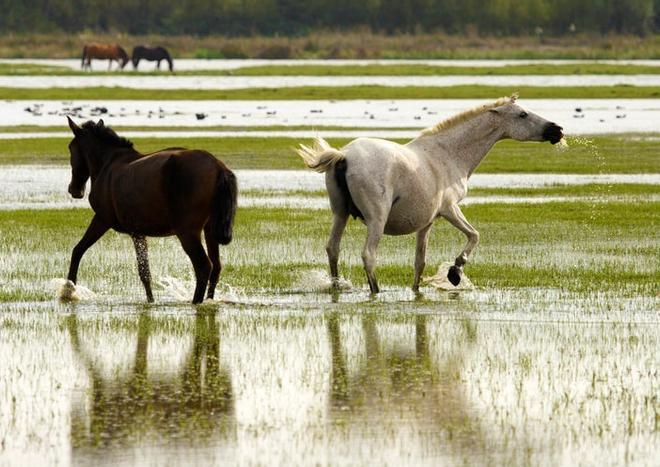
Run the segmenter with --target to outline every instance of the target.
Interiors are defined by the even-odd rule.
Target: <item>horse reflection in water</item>
[[[364,461],[368,451],[373,464],[379,460],[458,460],[486,454],[487,437],[474,416],[461,378],[463,359],[477,339],[468,321],[445,338],[436,340],[434,318],[425,316],[384,318],[368,313],[359,316],[331,313],[321,316],[281,320],[272,316],[231,316],[217,319],[216,313],[199,313],[195,316],[192,344],[182,366],[160,372],[149,370],[147,355],[164,348],[158,338],[162,334],[156,320],[165,320],[167,334],[174,328],[167,318],[152,318],[147,312],[139,315],[134,331],[138,338],[128,376],[103,376],[100,370],[102,361],[96,361],[85,351],[89,329],[99,330],[94,321],[82,325],[76,315],[67,316],[66,323],[73,348],[90,377],[91,388],[87,403],[74,406],[71,429],[74,459],[85,460],[98,457],[98,448],[123,448],[122,454],[133,446],[139,452],[168,443],[170,456],[178,451],[190,456],[192,447],[202,459],[210,453],[218,458],[229,455],[260,464],[292,457],[300,463],[313,464],[325,459],[338,464]],[[160,343],[160,349],[149,349],[150,343]],[[282,439],[293,444],[282,447]],[[294,457],[304,451],[308,457]],[[398,340],[404,330],[405,342]],[[176,348],[182,347],[178,334]]]
[[[88,373],[91,383],[89,398],[89,407],[72,409],[71,428],[72,443],[78,454],[84,456],[87,447],[92,454],[98,447],[129,446],[147,435],[171,439],[195,440],[201,442],[218,433],[233,433],[233,396],[230,376],[220,365],[218,324],[214,313],[198,313],[196,317],[193,344],[181,371],[155,375],[149,375],[147,358],[149,341],[154,323],[149,314],[141,313],[137,325],[137,345],[132,370],[127,378],[106,379],[102,375],[93,358],[87,354],[81,342],[81,326],[75,313],[65,319],[74,352]]]
[[[344,355],[339,318],[332,314],[326,322],[332,355],[332,379],[330,399],[331,412],[335,423],[349,427],[347,432],[351,437],[371,431],[384,439],[383,446],[400,441],[412,450],[413,440],[424,450],[424,457],[454,459],[484,453],[486,448],[486,437],[472,416],[460,376],[463,362],[460,346],[454,346],[440,363],[431,354],[426,314],[414,316],[414,349],[397,347],[378,329],[378,319],[373,316],[365,315],[361,317],[366,358],[355,374],[350,377],[347,362],[349,356]],[[471,322],[466,321],[462,323],[467,335],[465,342],[470,346],[475,338]],[[387,440],[390,435],[396,439]]]

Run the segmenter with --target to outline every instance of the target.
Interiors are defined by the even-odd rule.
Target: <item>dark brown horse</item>
[[[71,156],[72,178],[67,191],[75,198],[83,198],[87,180],[91,179],[89,202],[95,214],[85,234],[73,250],[68,278],[75,285],[80,261],[84,253],[110,229],[131,235],[137,256],[138,270],[149,302],[153,302],[146,240],[147,236],[177,236],[194,267],[196,282],[193,304],[202,302],[208,284],[208,298],[213,298],[221,270],[218,244],[227,245],[231,240],[237,201],[237,182],[232,171],[207,151],[171,148],[145,155],[136,151],[130,141],[119,136],[101,120],[97,123],[89,121],[80,127],[68,118],[74,137],[69,146]],[[204,250],[201,240],[203,229],[209,255]]]
[[[170,72],[173,72],[173,63],[169,52],[164,48],[159,46],[155,47],[149,47],[138,45],[132,50],[132,61],[134,69],[138,69],[139,62],[143,59],[149,61],[157,61],[157,69],[160,70],[161,61],[164,60],[168,62]]]
[[[81,66],[83,70],[87,68],[91,69],[91,59],[109,59],[109,65],[108,69],[110,69],[113,61],[117,61],[120,68],[123,69],[129,60],[128,54],[126,52],[122,47],[117,44],[109,44],[92,43],[84,45],[83,49]]]

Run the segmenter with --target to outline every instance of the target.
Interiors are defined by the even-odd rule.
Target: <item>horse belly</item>
[[[384,233],[388,235],[404,235],[416,232],[432,222],[433,218],[432,214],[433,208],[425,203],[413,202],[409,200],[399,200],[394,203],[390,212],[385,226]]]

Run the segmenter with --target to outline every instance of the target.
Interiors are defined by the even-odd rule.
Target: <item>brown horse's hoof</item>
[[[460,271],[458,267],[454,265],[450,267],[447,276],[447,278],[452,285],[454,286],[458,286],[461,280],[460,273]]]

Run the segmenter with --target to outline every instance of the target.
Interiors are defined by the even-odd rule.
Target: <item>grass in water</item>
[[[643,294],[653,296],[658,293],[657,260],[660,250],[657,226],[660,221],[660,201],[636,203],[634,210],[625,201],[593,204],[586,201],[524,205],[495,204],[464,206],[464,213],[480,232],[482,241],[466,271],[474,283],[484,288],[523,287],[557,288],[580,292],[617,289],[624,295]],[[240,208],[236,220],[235,241],[223,250],[223,284],[255,291],[264,289],[274,291],[291,289],[301,275],[313,269],[326,269],[325,246],[332,216],[327,211],[275,208]],[[0,301],[51,300],[54,294],[45,285],[52,279],[65,277],[72,248],[81,237],[92,215],[90,209],[0,211],[0,237],[5,254],[1,265]],[[143,292],[135,268],[134,253],[128,236],[110,233],[89,251],[83,260],[79,276],[81,283],[99,294],[142,296]],[[411,281],[415,237],[411,235],[400,237],[384,237],[379,248],[378,275],[384,287],[407,287]],[[192,267],[175,239],[150,239],[153,277],[177,277],[188,281],[192,280]],[[433,274],[440,263],[455,258],[465,243],[464,235],[440,220],[433,229],[428,253],[426,275]],[[357,221],[351,221],[342,244],[341,273],[360,288],[365,284],[360,256],[366,228]]]

